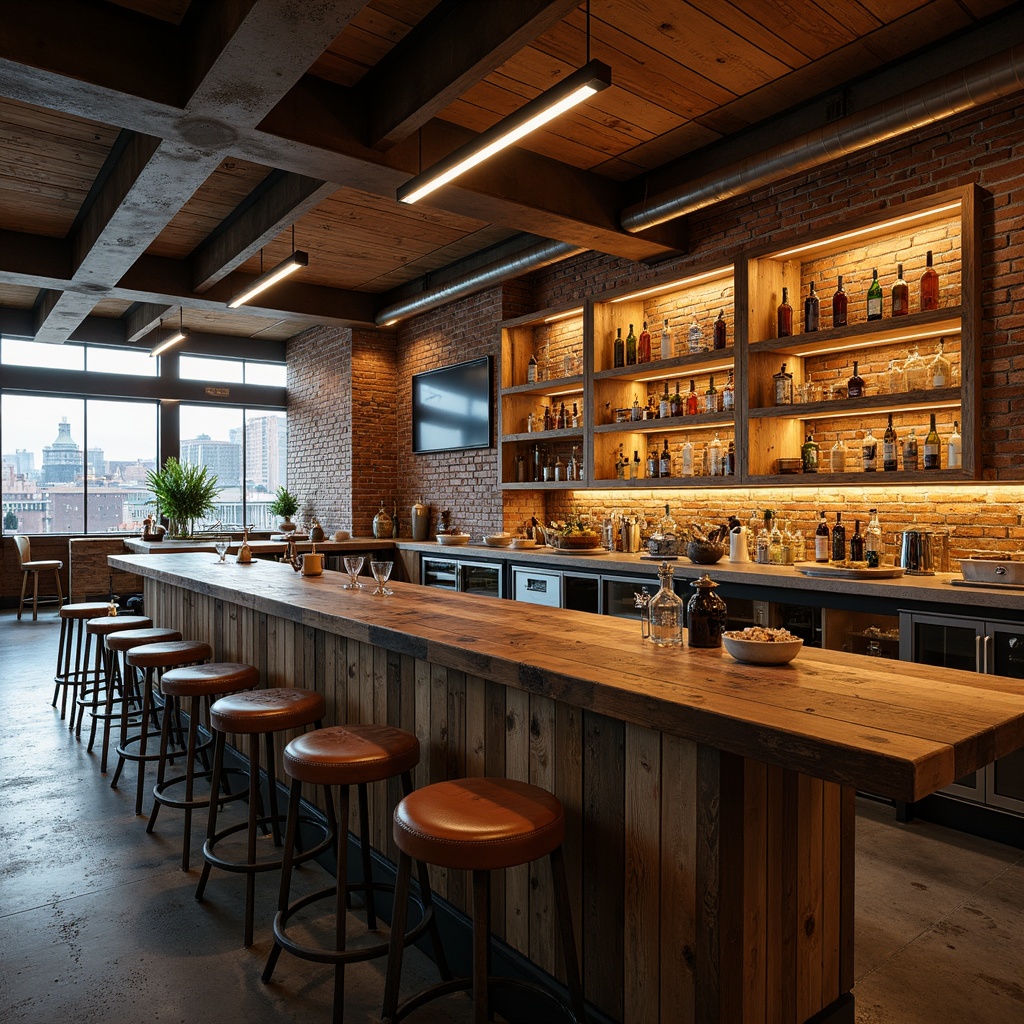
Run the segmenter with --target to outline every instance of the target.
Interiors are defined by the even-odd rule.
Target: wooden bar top
[[[124,544],[129,550],[138,554],[175,554],[214,551],[215,545],[212,539],[146,541],[139,538],[124,538]],[[353,538],[343,541],[328,540],[313,542],[304,536],[295,540],[296,550],[301,553],[310,551],[313,545],[322,553],[336,553],[359,552],[371,550],[390,550],[395,546],[392,539],[379,540],[371,537]],[[284,539],[250,539],[249,546],[253,554],[280,554],[286,551],[287,543]],[[228,549],[230,556],[236,555],[242,541],[233,539]]]
[[[460,670],[622,720],[714,746],[722,750],[891,798],[915,801],[1024,744],[1024,684],[1011,679],[805,648],[789,666],[761,667],[737,663],[722,649],[660,649],[641,639],[639,625],[633,621],[433,590],[412,584],[392,583],[393,597],[372,596],[372,579],[362,591],[343,591],[344,574],[327,572],[321,577],[303,578],[285,564],[262,561],[244,567],[231,560],[221,565],[204,553],[157,559],[141,556],[110,556],[109,564],[155,581]]]

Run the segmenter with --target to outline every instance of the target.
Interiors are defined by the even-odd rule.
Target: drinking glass
[[[215,545],[215,549],[219,557],[218,561],[224,563],[226,558],[226,554],[229,546],[230,540],[227,536],[222,536],[218,535],[214,541]]]
[[[345,568],[349,575],[349,582],[342,584],[342,589],[362,589],[363,585],[358,581],[358,577],[364,562],[364,556],[358,555],[345,555],[344,560]]]
[[[370,564],[371,572],[378,585],[377,589],[374,591],[374,595],[390,596],[394,593],[384,585],[388,580],[393,567],[393,561],[385,561],[371,560]]]

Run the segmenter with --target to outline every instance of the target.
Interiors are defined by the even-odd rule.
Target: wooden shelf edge
[[[823,402],[799,403],[789,405],[749,408],[748,415],[750,419],[772,419],[776,418],[813,419],[854,416],[871,411],[914,411],[923,409],[954,406],[962,404],[962,393],[960,387],[948,387],[893,394],[870,395],[860,399],[841,399]]]
[[[595,382],[633,380],[642,375],[643,381],[660,380],[682,375],[685,372],[708,372],[705,367],[727,370],[735,365],[735,345],[727,348],[698,353],[689,353],[666,360],[655,360],[645,363],[596,371],[593,376]]]
[[[816,474],[748,474],[746,484],[750,486],[821,486],[825,487],[837,485],[890,486],[905,484],[950,483],[971,483],[976,479],[963,470],[942,470],[907,472],[903,471],[889,472],[880,471],[872,472],[839,473],[823,472]]]
[[[528,441],[534,441],[539,442],[545,440],[583,439],[585,429],[581,428],[567,428],[543,431],[545,430],[500,435],[500,443],[508,443]]]
[[[632,421],[625,423],[601,424],[594,427],[595,433],[607,434],[630,433],[678,432],[690,428],[735,427],[735,417],[727,418],[717,414],[697,414],[692,416],[672,417],[663,419]]]
[[[544,381],[511,386],[500,390],[501,397],[517,395],[542,394],[567,394],[584,393],[584,379],[582,375],[575,375],[570,377],[552,378]],[[563,388],[572,390],[558,390]]]
[[[743,486],[743,482],[736,476],[717,477],[703,476],[694,477],[644,478],[636,480],[600,479],[592,481],[588,489],[600,490],[613,489],[641,490],[646,489],[691,489],[701,487],[720,487]]]

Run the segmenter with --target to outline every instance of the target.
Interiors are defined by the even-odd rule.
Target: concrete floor
[[[329,1020],[333,986],[331,969],[282,955],[272,985],[261,984],[260,975],[270,946],[268,927],[276,899],[276,875],[257,879],[256,945],[242,948],[243,879],[214,871],[203,905],[192,898],[199,870],[181,873],[179,820],[165,808],[154,836],[134,814],[134,772],[130,768],[120,791],[110,790],[83,744],[75,741],[50,705],[58,626],[51,609],[34,624],[0,612],[0,962],[0,1021],[81,1024],[111,1020],[227,1024],[246,1022]],[[897,825],[888,807],[860,801],[858,825],[856,1001],[858,1024],[1022,1024],[1024,1020],[1024,856],[1020,851],[923,823]],[[384,975],[381,961],[351,966],[347,973],[347,1022],[378,1022]],[[467,998],[457,994],[412,1018],[426,1024],[466,1019]],[[405,991],[436,978],[431,963],[414,949],[406,954]],[[326,878],[316,866],[301,871],[303,887],[320,888]]]

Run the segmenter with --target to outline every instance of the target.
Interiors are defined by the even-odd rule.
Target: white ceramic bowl
[[[517,549],[526,549],[536,547],[536,540],[533,538],[513,538],[511,542],[511,547]]]
[[[506,547],[511,545],[513,539],[511,535],[506,534],[485,536],[484,541],[488,546],[501,547]]]
[[[787,664],[798,655],[803,645],[803,639],[798,639],[791,641],[771,642],[751,640],[733,636],[726,632],[721,637],[726,650],[735,660],[746,663],[765,665],[776,665]]]
[[[469,534],[438,534],[436,537],[438,543],[444,546],[454,546],[467,544],[470,538]]]

